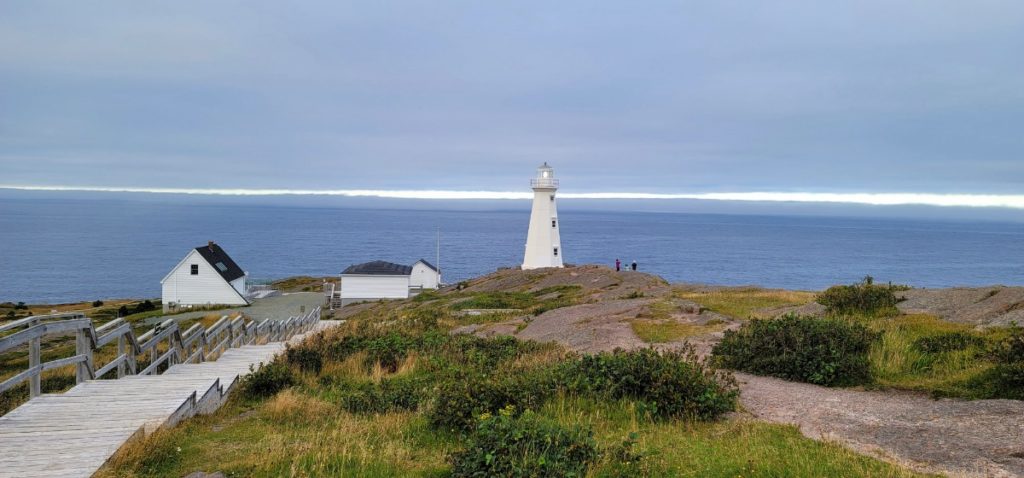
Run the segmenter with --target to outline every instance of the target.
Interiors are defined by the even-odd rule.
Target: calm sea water
[[[441,229],[443,279],[451,283],[521,262],[529,214],[525,203],[521,211],[428,211],[216,205],[172,205],[135,201],[89,200],[13,200],[0,201],[0,301],[53,302],[122,297],[159,297],[161,278],[193,247],[216,239],[253,278],[278,278],[296,275],[334,275],[350,264],[377,259],[409,264],[422,257],[434,261],[436,229]],[[1024,284],[1024,224],[984,222],[923,222],[896,220],[575,211],[562,207],[561,220],[564,255],[567,262],[612,264],[615,259],[639,262],[641,270],[658,274],[671,281],[737,285],[749,284],[798,289],[820,289],[836,283],[849,283],[869,274],[881,280],[931,287],[962,285]]]

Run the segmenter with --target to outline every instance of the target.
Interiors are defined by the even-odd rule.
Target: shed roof
[[[420,259],[417,263],[422,263],[428,267],[436,272],[440,270],[436,267],[436,266],[424,259]]]
[[[225,281],[230,282],[244,276],[245,273],[220,246],[211,241],[207,245],[196,247],[195,250],[223,277]]]
[[[394,276],[407,276],[412,274],[412,267],[379,260],[360,264],[352,265],[342,271],[341,275],[371,275]]]

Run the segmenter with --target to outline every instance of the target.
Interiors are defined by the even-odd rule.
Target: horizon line
[[[601,192],[586,193],[560,193],[558,197],[570,199],[609,200],[704,200],[713,201],[854,204],[876,206],[890,206],[911,205],[949,207],[1024,209],[1024,195],[910,193],[832,193],[810,192],[743,192],[685,193]],[[533,198],[533,192],[433,190],[386,190],[352,189],[323,190],[307,189],[265,189],[235,188],[229,189],[66,186],[0,185],[0,189],[26,191],[128,193],[224,196],[322,196],[433,200],[527,200]]]

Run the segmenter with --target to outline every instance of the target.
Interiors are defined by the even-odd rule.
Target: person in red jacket
[[[620,259],[617,258],[615,261],[615,269],[617,272],[621,271],[621,263]]]

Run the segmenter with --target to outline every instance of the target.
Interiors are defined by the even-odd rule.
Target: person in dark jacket
[[[636,260],[634,260],[631,265],[632,271],[637,271],[638,265]]]
[[[620,259],[617,258],[615,261],[615,269],[617,272],[621,271],[621,263]]]

